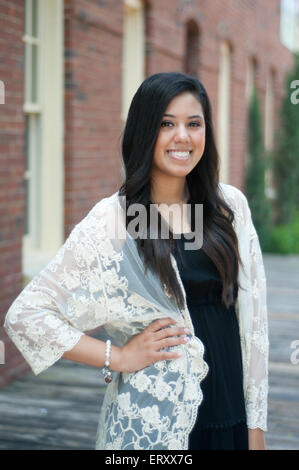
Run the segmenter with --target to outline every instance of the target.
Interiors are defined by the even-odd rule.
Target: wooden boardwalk
[[[105,388],[100,371],[93,368],[63,360],[60,361],[37,377],[31,372],[24,378],[0,390],[0,449],[16,449],[20,450],[35,449],[49,450],[60,449],[72,450],[79,449],[94,449],[98,418]],[[299,340],[299,257],[286,257],[265,255],[264,259],[267,279],[268,293],[270,352],[269,381],[270,386],[269,397],[268,431],[266,435],[267,449],[299,449],[299,364],[292,364],[290,358],[292,352],[291,345],[292,341]]]

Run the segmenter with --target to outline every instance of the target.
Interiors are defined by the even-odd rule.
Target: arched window
[[[246,77],[245,90],[245,97],[247,105],[247,113],[249,108],[250,102],[254,87],[257,91],[258,66],[258,65],[257,61],[255,57],[249,57],[247,63]],[[247,152],[245,154],[245,166],[247,169],[249,162],[249,156]]]
[[[219,70],[218,93],[218,146],[220,158],[220,182],[229,183],[229,173],[230,151],[230,136],[231,92],[231,56],[232,54],[230,45],[226,40],[220,44],[220,65]]]
[[[252,57],[251,56],[248,60],[247,66],[246,87],[245,89],[246,97],[247,104],[249,104],[254,85],[257,87],[258,66],[258,64],[256,58]]]
[[[197,25],[195,21],[191,20],[186,24],[185,50],[185,54],[184,58],[185,60],[184,67],[184,71],[188,74],[198,78],[199,74],[199,30]]]
[[[266,150],[270,150],[273,148],[274,140],[274,100],[275,78],[275,73],[273,69],[270,69],[267,74],[266,83],[265,109],[265,146]]]
[[[270,69],[267,74],[266,83],[265,110],[265,122],[264,126],[265,132],[265,149],[269,151],[273,150],[274,144],[275,118],[275,71],[272,69]],[[267,169],[265,174],[265,178],[266,194],[269,198],[275,198],[275,191],[273,183],[273,177],[271,169]]]

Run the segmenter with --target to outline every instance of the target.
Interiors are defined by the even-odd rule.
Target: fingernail
[[[188,328],[184,328],[184,331],[187,333],[191,333],[191,330]]]

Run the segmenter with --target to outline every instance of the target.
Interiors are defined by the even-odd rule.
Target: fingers
[[[181,336],[181,335],[185,336],[186,334],[190,334],[191,332],[188,328],[182,327],[173,327],[171,328],[165,328],[158,331],[154,332],[153,336],[155,341],[158,341],[167,337],[172,336]]]
[[[171,318],[163,318],[153,322],[153,323],[143,330],[142,334],[143,336],[142,342],[143,346],[147,348],[149,353],[148,357],[153,358],[149,361],[154,362],[162,360],[176,359],[183,355],[182,350],[168,351],[162,350],[167,347],[182,345],[188,343],[189,339],[186,335],[192,333],[188,328],[172,326],[178,322]],[[170,326],[172,328],[166,328]]]
[[[187,343],[191,340],[186,336],[182,337],[183,336],[179,337],[172,337],[163,339],[156,343],[158,347],[158,349],[166,348],[170,346],[174,346]]]
[[[183,355],[183,350],[180,348],[178,351],[177,349],[173,351],[166,351],[162,349],[167,348],[171,346],[177,346],[185,344],[186,345],[190,340],[190,338],[186,336],[180,337],[172,337],[166,338],[154,344],[158,345],[158,349],[156,352],[157,356],[156,360],[160,360],[175,359]]]
[[[145,329],[150,332],[155,332],[166,326],[172,325],[176,323],[176,322],[174,319],[170,318],[163,318],[155,321]]]
[[[182,350],[176,350],[174,351],[159,351],[155,353],[155,357],[154,362],[159,361],[166,360],[177,359],[183,355],[183,354]]]

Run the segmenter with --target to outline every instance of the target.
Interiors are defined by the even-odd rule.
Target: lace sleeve
[[[84,219],[73,230],[67,240],[47,267],[43,270],[29,283],[12,304],[5,318],[4,328],[11,339],[22,354],[36,375],[43,371],[60,359],[64,352],[73,348],[85,331],[93,329],[104,324],[107,320],[107,310],[102,285],[102,274],[101,262],[94,245],[86,230],[86,223]]]
[[[267,299],[266,301],[266,280],[261,250],[258,236],[252,221],[250,210],[246,199],[247,211],[248,209],[246,220],[249,229],[250,243],[249,253],[251,292],[253,307],[252,329],[250,347],[250,354],[248,362],[248,377],[246,395],[246,402],[247,422],[248,428],[254,429],[257,428],[267,431],[267,410],[268,388],[268,359],[269,351],[268,328]]]

